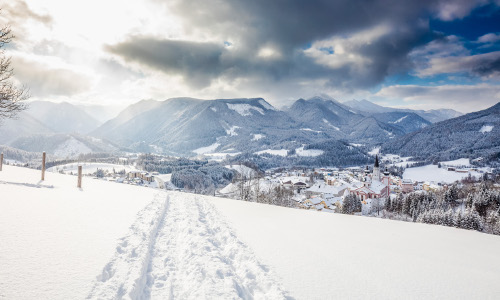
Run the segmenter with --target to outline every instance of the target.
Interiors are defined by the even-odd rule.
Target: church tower
[[[379,183],[381,179],[380,176],[380,170],[379,166],[378,155],[376,155],[375,161],[373,169],[372,181],[379,181]]]

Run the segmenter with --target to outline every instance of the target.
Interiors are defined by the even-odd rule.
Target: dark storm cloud
[[[202,86],[207,85],[212,77],[218,77],[222,69],[222,63],[221,58],[223,51],[223,47],[212,43],[205,43],[185,41],[165,40],[159,40],[151,37],[137,36],[125,42],[107,47],[107,50],[123,57],[128,61],[135,61],[146,65],[152,68],[172,74],[180,74],[195,86]]]
[[[323,79],[330,85],[347,89],[370,87],[383,81],[386,76],[408,70],[412,65],[407,55],[416,47],[432,40],[439,35],[428,28],[428,20],[432,17],[448,20],[465,16],[475,7],[486,2],[482,0],[471,1],[433,0],[413,1],[391,0],[358,1],[346,0],[315,0],[311,1],[293,0],[256,1],[236,0],[220,0],[186,1],[168,1],[169,10],[180,17],[187,32],[206,34],[221,43],[206,43],[179,41],[140,36],[132,37],[127,41],[107,47],[109,51],[129,61],[134,61],[165,72],[179,74],[191,85],[201,87],[209,85],[211,80],[222,77],[229,80],[240,77],[279,81],[283,79],[299,81],[305,79]],[[348,64],[328,64],[329,60],[342,60],[343,56],[330,49],[327,56],[317,52],[311,55],[303,52],[314,46],[316,42],[333,39],[331,46],[348,44],[348,52],[359,59]],[[370,30],[382,25],[388,28],[383,34],[370,38]],[[262,49],[270,49],[277,55],[262,55]],[[231,49],[224,46],[225,40],[232,44]],[[361,34],[369,36],[355,38]]]
[[[487,76],[485,77],[494,76],[500,77],[500,52],[494,52],[483,55],[482,59],[475,60],[472,67],[472,71],[477,74],[481,76]]]

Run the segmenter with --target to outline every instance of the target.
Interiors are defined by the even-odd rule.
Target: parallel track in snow
[[[250,249],[240,241],[214,206],[200,196],[181,193],[159,193],[155,200],[139,213],[136,221],[132,226],[128,235],[121,239],[115,254],[96,281],[87,299],[176,299],[283,299],[288,297],[265,266],[260,263]]]

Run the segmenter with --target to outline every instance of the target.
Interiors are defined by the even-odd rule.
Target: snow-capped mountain
[[[308,100],[300,99],[285,111],[280,111],[261,98],[201,100],[190,98],[173,98],[161,102],[153,101],[142,101],[127,108],[115,118],[107,122],[93,132],[94,136],[114,141],[120,145],[138,151],[177,154],[201,154],[213,152],[244,152],[253,153],[268,150],[278,150],[283,151],[296,149],[302,146],[333,139],[357,143],[377,144],[404,134],[414,128],[421,128],[423,120],[414,115],[405,122],[403,116],[396,118],[376,118],[358,113],[333,99],[320,97],[314,97]],[[401,122],[395,122],[402,117]]]
[[[136,115],[131,118],[124,118],[123,116],[127,109],[116,118],[107,122],[93,133],[96,136],[113,140],[125,146],[143,150],[149,148],[167,152],[186,153],[199,149],[196,153],[204,152],[203,147],[214,151],[228,149],[232,147],[238,150],[247,147],[251,148],[257,144],[265,143],[270,139],[280,139],[280,131],[287,131],[294,123],[285,113],[277,110],[263,99],[259,98],[251,99],[233,99],[203,100],[188,98],[173,98],[159,103],[152,108]]]
[[[500,102],[488,109],[468,114],[455,118],[433,124],[423,129],[393,140],[391,143],[385,144],[383,150],[389,153],[394,153],[426,159],[431,158],[437,158],[442,160],[446,160],[464,157],[469,157],[473,158],[497,155],[500,151]]]
[[[405,112],[414,113],[418,115],[428,121],[434,123],[457,117],[463,114],[452,109],[443,109],[423,110],[401,109],[381,106],[367,100],[351,100],[342,103],[351,108],[355,111],[361,114],[367,115],[371,115],[377,113],[401,112]]]
[[[325,133],[332,138],[344,139],[350,142],[359,143],[375,143],[382,142],[400,135],[404,135],[405,131],[401,127],[390,123],[390,119],[378,119],[368,115],[357,113],[345,105],[331,99],[326,99],[319,97],[314,97],[308,100],[299,99],[286,111],[290,116],[303,127],[311,128]]]

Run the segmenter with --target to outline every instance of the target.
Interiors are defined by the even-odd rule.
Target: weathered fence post
[[[0,171],[2,171],[3,161],[3,153],[1,153],[0,156]]]
[[[45,166],[46,158],[46,154],[47,153],[43,152],[42,157],[42,163],[41,176],[41,180],[45,180]]]
[[[78,167],[78,178],[77,187],[80,188],[81,188],[82,184],[82,167],[80,164]]]

